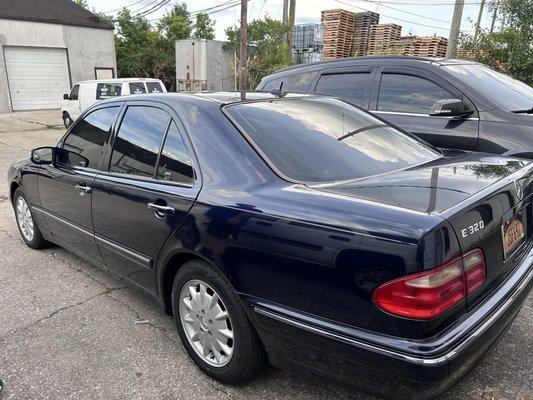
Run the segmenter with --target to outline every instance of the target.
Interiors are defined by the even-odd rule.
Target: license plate
[[[503,243],[504,253],[505,259],[513,251],[525,236],[523,224],[522,219],[522,212],[519,212],[517,215],[505,222],[502,228],[503,236]]]

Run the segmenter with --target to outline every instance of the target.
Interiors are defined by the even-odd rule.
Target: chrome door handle
[[[155,203],[148,203],[147,207],[151,210],[158,213],[167,215],[169,214],[173,214],[176,210],[172,207],[164,205],[160,205]]]
[[[92,192],[92,188],[82,183],[83,184],[79,184],[75,185],[75,188],[80,191],[80,195],[83,196],[86,194],[90,193]]]

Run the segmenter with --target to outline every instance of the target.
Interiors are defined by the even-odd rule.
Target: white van
[[[167,92],[165,87],[161,80],[148,78],[120,78],[116,79],[96,80],[81,81],[73,86],[69,94],[64,94],[61,109],[61,113],[64,124],[68,128],[76,118],[80,115],[90,106],[97,101],[113,97],[134,94],[148,93]]]

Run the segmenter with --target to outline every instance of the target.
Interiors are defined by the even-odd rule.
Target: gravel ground
[[[221,385],[200,373],[189,359],[174,330],[172,320],[135,290],[65,250],[55,247],[42,251],[34,251],[25,246],[19,236],[10,203],[5,179],[8,166],[14,161],[28,156],[30,148],[55,144],[64,133],[58,111],[0,115],[0,378],[5,379],[5,388],[0,399],[265,399],[372,399],[349,388],[315,379],[311,380],[273,368],[267,370],[251,384],[239,387]],[[514,324],[488,357],[469,375],[440,399],[533,399],[533,295],[530,295]]]

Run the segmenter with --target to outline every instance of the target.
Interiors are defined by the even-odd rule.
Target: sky
[[[361,12],[367,10],[378,12],[380,16],[380,23],[395,23],[402,26],[402,36],[410,34],[422,36],[438,35],[448,38],[450,22],[452,18],[455,0],[296,0],[296,23],[320,23],[320,13],[322,9],[342,8],[356,12]],[[90,9],[95,9],[100,12],[107,12],[128,6],[132,13],[149,9],[151,4],[155,4],[161,0],[87,0]],[[283,0],[249,0],[248,7],[248,20],[259,19],[267,15],[272,18],[281,19],[282,15]],[[174,4],[185,2],[191,12],[205,9],[225,3],[233,4],[237,1],[219,0],[170,0],[166,6],[146,16],[153,24]],[[224,29],[239,23],[240,13],[240,7],[236,6],[228,9],[210,14],[211,19],[216,20],[216,40],[226,40]],[[465,4],[461,24],[461,30],[469,33],[473,32],[479,9],[481,0],[465,0]],[[491,21],[491,13],[485,5],[481,24],[481,28],[489,28]],[[112,14],[117,15],[115,10]]]

